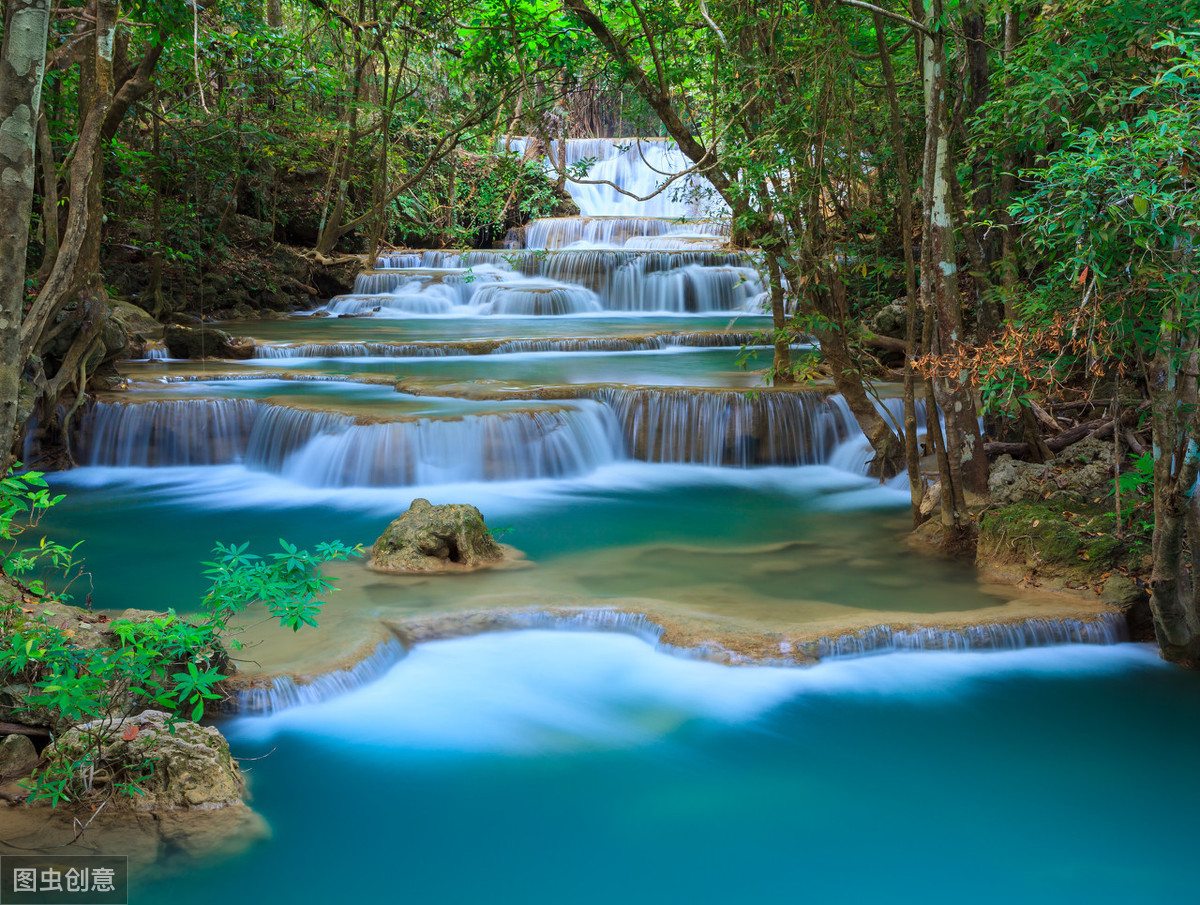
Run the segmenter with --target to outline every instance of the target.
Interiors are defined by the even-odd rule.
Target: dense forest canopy
[[[6,0],[0,75],[0,346],[0,447],[7,457],[27,448],[69,464],[72,426],[92,389],[111,387],[129,340],[129,306],[164,322],[297,307],[337,292],[346,275],[387,248],[493,248],[530,219],[571,211],[565,184],[587,182],[587,163],[567,165],[564,138],[670,138],[692,163],[687,174],[663,173],[658,192],[687,194],[707,216],[728,221],[734,244],[752,250],[770,288],[775,384],[831,379],[872,444],[878,476],[908,472],[918,521],[928,470],[938,477],[940,530],[948,548],[970,549],[976,513],[988,500],[988,458],[1003,452],[1039,462],[1085,434],[1114,440],[1129,455],[1150,455],[1143,484],[1152,514],[1154,616],[1161,646],[1175,660],[1200,659],[1200,588],[1192,580],[1200,518],[1191,499],[1199,468],[1197,231],[1200,226],[1200,2],[1143,0],[841,0],[741,2],[300,0],[164,2]],[[896,424],[873,402],[879,382],[903,381],[906,415]],[[1054,403],[1092,413],[1069,431],[1049,413]],[[927,411],[928,449],[918,448],[918,399],[937,400]],[[903,326],[888,336],[877,328],[884,308]],[[803,335],[818,339],[819,355],[790,348]]]

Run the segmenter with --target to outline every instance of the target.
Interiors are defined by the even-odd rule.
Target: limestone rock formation
[[[1064,449],[1056,458],[1044,464],[1014,460],[1010,455],[1002,455],[992,465],[988,482],[989,490],[994,501],[1002,505],[1028,500],[1051,500],[1062,497],[1074,496],[1085,497],[1113,482],[1113,448],[1111,442],[1088,438]]]
[[[411,572],[462,571],[480,568],[500,562],[505,553],[485,524],[482,515],[476,507],[464,504],[433,505],[426,499],[416,499],[405,513],[391,523],[374,544],[370,561],[371,568],[391,572]]]
[[[190,326],[170,325],[165,330],[164,339],[169,355],[173,358],[201,358],[246,359],[253,355],[253,342],[238,340],[221,330],[206,326]]]
[[[98,720],[70,729],[48,747],[44,754],[51,764],[69,765],[80,761],[96,750],[88,738],[99,736],[96,775],[117,775],[128,771],[145,794],[132,797],[118,796],[114,801],[135,810],[206,809],[242,804],[245,784],[239,769],[233,759],[227,742],[217,729],[182,720],[172,721],[166,712],[147,710],[137,715],[113,720]]]

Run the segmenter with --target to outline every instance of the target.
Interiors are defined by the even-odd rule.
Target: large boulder
[[[376,570],[391,572],[411,572],[462,571],[480,568],[503,561],[504,552],[487,527],[479,510],[474,506],[463,504],[432,505],[427,499],[416,499],[405,513],[391,523],[374,544],[369,565]]]
[[[134,796],[118,795],[112,802],[135,810],[208,809],[242,804],[246,784],[231,754],[228,743],[217,729],[182,720],[173,720],[166,712],[147,710],[137,715],[119,719],[102,719],[71,728],[42,752],[50,764],[68,768],[81,762],[94,765],[94,777],[106,776],[134,782],[142,793]]]
[[[253,355],[253,342],[234,338],[224,331],[208,326],[199,326],[193,327],[173,325],[166,327],[164,341],[170,357],[181,359],[196,358],[247,359]]]

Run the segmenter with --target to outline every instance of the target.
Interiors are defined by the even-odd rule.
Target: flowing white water
[[[246,399],[211,399],[95,404],[83,418],[79,443],[82,462],[95,466],[135,467],[217,465],[237,462],[312,486],[401,486],[546,478],[583,474],[623,458],[649,462],[728,466],[819,464],[827,460],[856,427],[844,410],[819,393],[756,393],[684,389],[602,388],[580,391],[588,397],[549,407],[440,418],[422,418],[361,425],[350,415],[269,404]]]
[[[565,149],[565,164],[572,172],[586,162],[591,162],[583,180],[567,179],[566,187],[584,216],[604,216],[702,219],[712,213],[725,213],[725,206],[706,179],[690,172],[695,166],[672,140],[633,139],[567,139]],[[560,160],[559,142],[551,141],[544,159],[547,171],[557,178],[556,166]],[[524,153],[528,139],[510,138],[512,151],[519,155]]]
[[[1131,644],[1114,647],[1083,645],[1012,651],[895,653],[885,657],[829,661],[810,668],[758,667],[731,668],[699,660],[661,655],[646,640],[625,633],[530,631],[489,634],[420,645],[392,667],[380,680],[335,698],[235,723],[236,739],[266,739],[285,733],[341,738],[358,746],[393,749],[522,754],[590,748],[620,748],[655,742],[695,718],[732,724],[753,721],[786,700],[811,696],[882,696],[942,698],[961,694],[977,683],[988,685],[1007,676],[1108,674],[1130,668],[1163,668],[1149,649]]]
[[[97,405],[86,415],[80,445],[82,458],[88,465],[117,467],[186,466],[244,463],[249,468],[275,473],[303,485],[322,487],[365,486],[407,486],[462,482],[554,478],[591,472],[617,458],[621,443],[619,429],[609,410],[591,401],[581,401],[564,408],[524,410],[442,419],[426,418],[361,425],[348,415],[299,409],[239,399],[201,400]]]

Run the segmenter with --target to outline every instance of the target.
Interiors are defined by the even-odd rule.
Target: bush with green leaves
[[[0,685],[24,690],[23,711],[33,723],[48,724],[54,733],[77,725],[87,741],[83,756],[70,764],[50,763],[34,774],[30,783],[30,800],[95,802],[108,796],[136,794],[139,780],[153,772],[154,763],[116,764],[103,762],[102,752],[113,725],[124,716],[151,708],[196,721],[223,696],[221,683],[231,670],[229,651],[242,648],[231,621],[252,606],[260,605],[283,626],[298,631],[303,625],[316,626],[323,596],[333,588],[335,580],[322,574],[321,564],[361,555],[361,549],[336,542],[322,543],[312,553],[281,540],[281,550],[263,555],[250,553],[247,544],[215,545],[215,559],[204,564],[212,582],[196,613],[185,618],[173,610],[142,620],[117,620],[111,623],[111,642],[87,643],[62,622],[64,594],[47,590],[44,579],[26,580],[34,569],[46,565],[68,575],[78,570],[71,548],[44,541],[33,547],[21,547],[16,539],[63,497],[51,496],[43,476],[32,473],[9,475],[0,480],[0,538],[4,543],[0,579],[15,591],[0,601]]]

